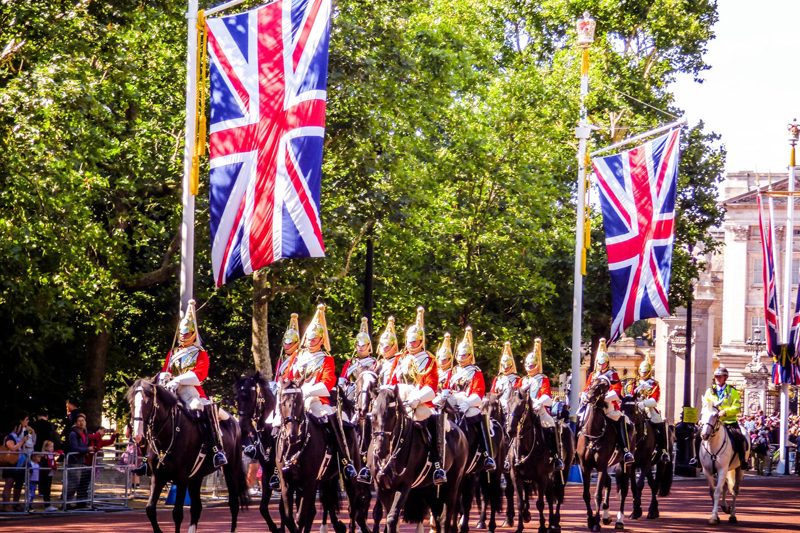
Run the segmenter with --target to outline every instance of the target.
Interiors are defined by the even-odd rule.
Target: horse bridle
[[[308,418],[304,416],[299,422],[300,426],[299,430],[300,438],[293,442],[291,434],[287,435],[288,447],[283,450],[284,437],[288,424],[299,421],[299,417],[292,415],[282,418],[280,434],[278,442],[281,449],[280,454],[286,453],[293,446],[303,441],[298,450],[289,458],[284,460],[284,468],[291,466],[297,463],[299,457],[309,443],[311,432],[308,431]],[[280,395],[293,395],[302,394],[302,389],[298,388],[288,388],[290,389],[281,390]]]
[[[529,415],[532,400],[530,394],[530,390],[529,388],[525,396],[525,408],[517,424],[517,430],[513,440],[512,446],[514,446],[516,456],[519,457],[521,442],[521,436],[524,425]],[[524,464],[533,456],[536,449],[537,437],[537,431],[532,431],[533,439],[530,449],[525,456],[520,458],[516,461],[516,465],[520,466]],[[514,412],[512,410],[508,416],[507,423],[509,427],[513,427]]]
[[[608,428],[608,422],[605,416],[602,417],[603,422],[603,426],[601,431],[599,435],[591,435],[588,433],[588,429],[584,423],[581,428],[580,432],[584,435],[586,439],[593,442],[598,440],[604,436]],[[587,405],[591,405],[594,409],[598,410],[603,409],[598,405],[600,401],[604,401],[605,394],[602,394],[592,401],[587,402]]]
[[[402,413],[400,407],[401,403],[395,395],[393,402],[389,404],[394,403],[396,417],[399,422],[392,431],[378,431],[373,429],[372,435],[373,447],[373,454],[377,459],[378,455],[377,442],[377,437],[391,437],[389,445],[389,457],[384,461],[378,458],[379,467],[378,475],[383,475],[386,470],[393,462],[399,454],[405,441],[404,435],[406,422],[404,413]]]
[[[265,460],[269,460],[267,451],[263,448],[263,439],[262,435],[267,426],[263,422],[266,399],[261,392],[261,387],[257,380],[251,379],[254,384],[249,387],[250,391],[255,390],[256,397],[254,411],[251,417],[251,425],[254,420],[257,421],[253,424],[257,440],[258,451]],[[240,391],[245,391],[249,388],[244,385],[240,387]],[[241,418],[245,413],[239,408],[238,413]]]
[[[153,384],[153,405],[151,414],[146,425],[146,438],[151,450],[155,453],[158,458],[158,463],[154,470],[159,468],[163,464],[166,457],[171,453],[175,440],[175,435],[180,433],[180,427],[176,420],[177,405],[170,408],[170,416],[172,423],[173,430],[171,434],[170,442],[165,451],[160,451],[155,441],[161,433],[167,426],[167,421],[164,422],[158,432],[154,432],[155,421],[158,410],[158,396],[157,385]],[[136,393],[141,393],[144,397],[144,389],[141,385],[137,388]],[[142,417],[134,417],[134,421],[144,421]]]

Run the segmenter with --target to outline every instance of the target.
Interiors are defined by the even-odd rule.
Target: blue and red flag
[[[599,186],[612,288],[613,317],[610,336],[611,342],[619,338],[627,327],[641,319],[669,316],[668,299],[675,225],[675,206],[678,170],[680,130],[677,129],[629,151],[610,156],[592,159]]]
[[[239,14],[207,20],[211,86],[210,105],[210,210],[212,245],[212,262],[216,284],[221,285],[284,258],[297,257],[323,257],[325,253],[320,220],[321,167],[324,135],[331,0],[278,0],[264,6]]]

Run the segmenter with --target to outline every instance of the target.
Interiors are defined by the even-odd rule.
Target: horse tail
[[[673,468],[674,464],[671,461],[667,463],[659,463],[656,470],[656,481],[658,485],[658,495],[661,497],[667,497],[670,493],[673,480]]]
[[[429,507],[421,494],[421,491],[411,490],[407,499],[403,511],[403,519],[405,523],[419,523],[423,522],[429,510]]]
[[[223,469],[227,481],[227,485],[229,493],[235,490],[239,505],[242,510],[247,509],[250,503],[249,488],[247,484],[247,473],[242,459],[241,446],[241,434],[239,426],[232,418],[222,423],[230,425],[233,442],[232,449],[238,451],[238,453],[229,454],[229,463]]]

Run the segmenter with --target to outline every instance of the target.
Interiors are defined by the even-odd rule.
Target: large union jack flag
[[[218,286],[284,258],[325,256],[320,217],[321,166],[324,131],[331,0],[279,0],[250,11],[207,20],[211,86],[210,111],[210,209],[213,271]]]
[[[612,289],[613,316],[610,338],[613,342],[634,322],[642,319],[669,316],[668,297],[674,236],[676,195],[680,130],[673,130],[667,134],[629,151],[592,160],[599,185]]]

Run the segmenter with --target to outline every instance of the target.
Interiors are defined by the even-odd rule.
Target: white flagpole
[[[188,29],[187,35],[186,86],[186,93],[185,112],[186,116],[182,202],[183,211],[182,215],[181,234],[180,309],[182,316],[188,306],[188,302],[193,296],[194,248],[195,198],[191,193],[191,181],[192,159],[195,146],[196,126],[197,70],[197,34],[198,0],[189,0],[187,13]]]

